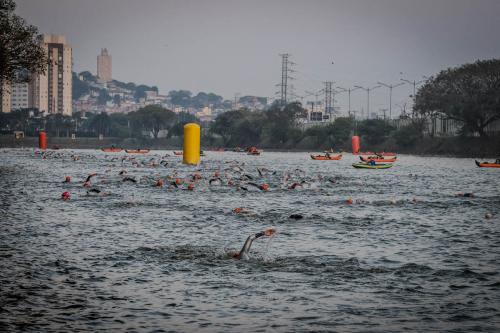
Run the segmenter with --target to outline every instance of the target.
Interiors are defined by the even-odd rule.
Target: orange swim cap
[[[182,180],[180,178],[176,178],[175,181],[175,182],[177,185],[181,185],[182,184]]]
[[[244,210],[240,207],[238,207],[233,210],[235,213],[240,213]]]
[[[194,185],[193,184],[189,184],[187,189],[191,191],[195,190],[194,189]]]
[[[348,198],[346,201],[347,204],[353,204],[353,199],[352,198]]]
[[[268,191],[269,189],[269,185],[266,183],[265,183],[261,185],[260,186],[259,188],[263,191]]]

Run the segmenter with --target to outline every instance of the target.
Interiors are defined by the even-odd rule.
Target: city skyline
[[[479,59],[496,58],[500,53],[500,46],[492,42],[500,26],[497,16],[500,11],[500,3],[492,1],[371,1],[255,2],[251,3],[220,1],[208,2],[186,1],[87,1],[83,2],[47,0],[36,2],[18,0],[18,14],[39,27],[41,33],[61,33],[73,42],[74,71],[95,70],[95,54],[104,46],[113,54],[114,77],[119,80],[155,85],[164,93],[172,90],[211,91],[233,100],[235,93],[270,97],[274,95],[281,73],[280,53],[291,53],[290,60],[296,63],[293,83],[297,94],[303,96],[305,91],[318,91],[323,88],[323,81],[334,81],[334,87],[373,86],[379,81],[391,84],[400,83],[400,79],[417,80],[446,68]],[[381,87],[371,97],[370,110],[388,109],[389,90]],[[393,90],[393,116],[398,114],[398,104],[408,100],[413,88],[409,84]],[[366,108],[366,94],[358,90],[352,94],[352,110]],[[337,96],[335,105],[347,110],[347,93]]]

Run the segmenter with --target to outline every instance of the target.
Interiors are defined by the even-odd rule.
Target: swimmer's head
[[[65,182],[68,182],[66,183],[71,182],[71,177],[70,176],[66,176],[65,179],[64,183]]]
[[[346,201],[347,204],[353,204],[353,199],[352,198],[348,198]]]
[[[242,209],[244,208],[238,207],[233,210],[235,214],[236,213],[239,214],[240,213],[244,210]]]
[[[61,196],[62,200],[66,201],[70,199],[70,193],[66,191],[64,192],[63,192]]]
[[[269,228],[265,230],[264,229],[264,234],[267,236],[271,236],[275,234],[276,233],[276,229],[274,228]]]
[[[263,184],[258,187],[263,191],[268,191],[269,189],[269,185],[266,183]]]
[[[161,179],[160,179],[156,182],[155,186],[158,187],[162,187],[164,185],[164,181]]]
[[[189,184],[187,188],[188,190],[193,191],[194,189],[194,185],[193,184]]]

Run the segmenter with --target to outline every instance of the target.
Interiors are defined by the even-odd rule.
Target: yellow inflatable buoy
[[[200,126],[195,123],[189,123],[184,126],[184,134],[183,157],[183,164],[196,165],[200,162]]]

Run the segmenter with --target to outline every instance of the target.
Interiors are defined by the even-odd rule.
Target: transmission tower
[[[332,81],[327,81],[323,83],[325,84],[325,86],[324,90],[325,96],[325,114],[329,114],[329,117],[331,121],[331,119],[333,110],[333,106],[332,101],[333,101],[332,97],[333,91],[332,86],[334,82]]]
[[[281,68],[282,70],[281,79],[281,83],[277,85],[280,89],[280,91],[276,93],[280,95],[280,102],[283,107],[287,104],[289,94],[290,94],[291,87],[288,82],[295,79],[289,75],[294,71],[291,67],[296,64],[289,60],[290,54],[286,53],[280,55],[282,59],[282,64]]]

